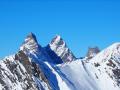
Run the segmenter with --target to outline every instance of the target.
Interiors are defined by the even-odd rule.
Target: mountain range
[[[68,47],[66,43],[59,35],[55,36],[49,44],[44,47],[39,44],[36,37],[33,33],[30,33],[25,39],[24,41],[17,52],[13,55],[7,56],[3,59],[0,60],[0,90],[120,90],[120,43],[115,43],[111,45],[105,49],[101,51],[98,47],[93,48],[89,48],[87,53],[86,56],[79,58],[76,57]]]

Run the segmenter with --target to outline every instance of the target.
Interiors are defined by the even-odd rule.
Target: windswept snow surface
[[[120,43],[115,43],[106,49],[101,52],[92,59],[88,61],[89,60],[79,60],[79,59],[74,61],[62,64],[60,64],[54,67],[54,68],[61,77],[64,82],[68,85],[71,90],[120,90],[119,84],[119,79],[120,61]],[[117,70],[119,71],[116,71]],[[115,71],[117,72],[114,72]],[[58,80],[59,82],[59,79]]]
[[[58,72],[63,80],[64,81],[65,81],[71,90],[99,90],[97,86],[96,82],[91,75],[88,75],[90,74],[86,72],[83,62],[81,60],[78,60],[74,61],[70,63],[59,65],[55,68],[59,71]]]
[[[48,71],[46,72],[50,74],[48,74],[47,73],[49,81],[51,81],[51,82],[53,85],[55,90],[71,90],[64,80],[63,80],[61,76],[58,72],[57,69],[53,68],[56,66],[50,64],[47,62],[45,62],[45,65],[48,67],[45,67],[50,69],[45,71]],[[54,76],[54,77],[53,78],[53,76]]]

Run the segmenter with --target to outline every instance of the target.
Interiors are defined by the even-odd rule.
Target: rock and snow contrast
[[[89,47],[88,50],[87,54],[87,58],[90,59],[97,55],[100,51],[101,50],[97,47],[95,47],[93,48]]]
[[[46,46],[44,47],[38,44],[36,37],[33,33],[30,33],[26,38],[25,40],[16,54],[9,56],[5,57],[4,59],[0,60],[0,90],[120,90],[120,43],[116,43],[101,51],[96,47],[94,48],[89,48],[87,55],[85,58],[76,58],[72,52],[67,46],[64,40],[58,35]]]
[[[49,42],[49,45],[50,49],[56,53],[58,57],[59,56],[63,62],[65,62],[72,61],[76,59],[75,57],[69,49],[66,44],[63,40],[58,34],[51,42],[50,44]]]

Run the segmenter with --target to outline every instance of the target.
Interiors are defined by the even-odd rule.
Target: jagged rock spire
[[[60,35],[56,35],[55,38],[53,38],[51,42],[49,44],[50,49],[56,53],[63,61],[63,62],[67,62],[70,61],[75,60],[75,56],[73,54],[67,46],[65,42],[61,37]]]
[[[27,37],[26,40],[28,38],[33,39],[37,44],[37,40],[35,34],[34,34],[31,32],[30,32]]]
[[[40,45],[38,43],[35,35],[31,32],[31,33],[28,34],[25,40],[20,48],[20,50],[24,51],[25,52],[29,52],[27,51],[31,52],[35,52],[39,49]]]
[[[95,47],[90,47],[88,48],[87,57],[89,59],[93,58],[94,56],[100,52],[100,50],[97,46]]]
[[[53,38],[50,44],[52,45],[53,44],[57,44],[61,45],[65,44],[65,43],[61,37],[60,35],[56,35],[55,38]]]

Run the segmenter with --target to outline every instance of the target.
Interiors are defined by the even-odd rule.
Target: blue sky
[[[99,49],[103,49],[115,42],[120,42],[120,1],[118,0],[65,0],[0,0],[0,58],[14,53],[18,50],[24,39],[29,32],[31,32],[35,33],[40,44],[43,46],[47,45],[56,34],[57,34],[61,35],[64,40],[66,41],[68,46],[77,57],[83,56],[86,54],[88,46],[97,46],[101,48]]]

